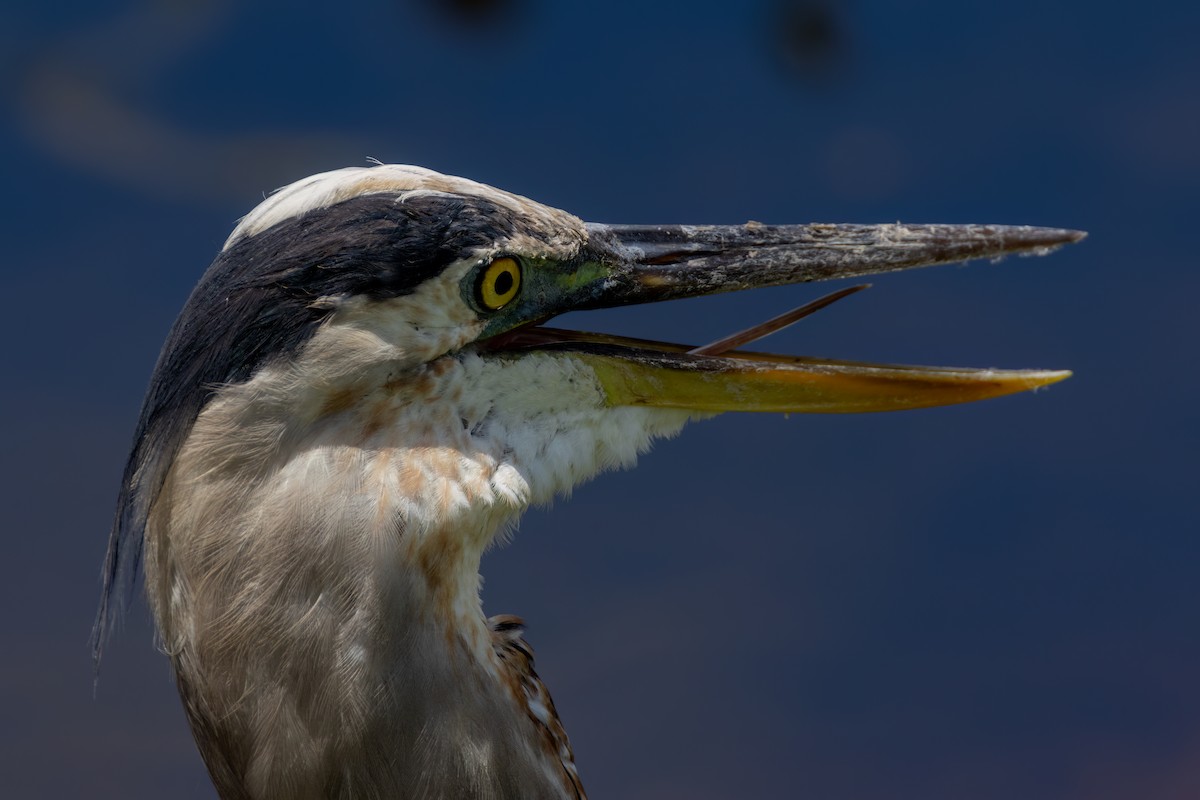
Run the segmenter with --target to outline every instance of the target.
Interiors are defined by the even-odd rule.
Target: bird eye
[[[494,260],[481,271],[476,293],[478,302],[484,309],[492,311],[500,309],[516,297],[521,285],[521,269],[519,264],[513,257],[503,257]]]

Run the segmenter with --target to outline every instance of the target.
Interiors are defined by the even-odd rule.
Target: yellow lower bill
[[[611,406],[648,406],[716,412],[733,411],[817,413],[849,413],[888,411],[963,403],[1011,394],[1053,384],[1072,375],[1069,371],[967,369],[885,365],[734,352],[720,357],[686,356],[677,352],[640,350],[620,355],[579,352],[571,354],[594,368]]]

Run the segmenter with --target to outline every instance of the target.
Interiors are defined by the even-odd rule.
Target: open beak
[[[628,226],[589,224],[589,248],[579,260],[557,267],[537,298],[540,316],[530,307],[530,318],[540,320],[564,311],[618,306],[761,287],[849,277],[980,258],[994,259],[1013,254],[1040,255],[1086,236],[1079,231],[1019,226],[969,225],[766,225],[751,223],[738,226]],[[1069,377],[1069,371],[969,369],[886,365],[802,357],[769,355],[713,346],[700,348],[526,325],[488,339],[487,350],[516,353],[530,350],[568,352],[593,367],[611,406],[641,405],[705,411],[838,412],[884,411],[968,402],[1038,388]],[[758,338],[777,326],[735,341]]]

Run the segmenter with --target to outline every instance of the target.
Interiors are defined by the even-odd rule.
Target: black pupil
[[[502,296],[508,293],[513,288],[513,277],[511,271],[506,269],[501,271],[496,275],[493,288],[496,294]]]

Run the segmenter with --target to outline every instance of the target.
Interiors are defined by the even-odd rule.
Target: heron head
[[[108,558],[106,598],[137,563],[147,521],[182,457],[189,459],[187,478],[228,474],[232,485],[251,487],[301,448],[349,446],[371,453],[403,445],[460,454],[476,447],[489,458],[485,481],[504,515],[563,491],[605,467],[627,463],[655,436],[672,433],[691,416],[727,411],[877,411],[961,402],[1021,391],[1060,380],[1068,373],[903,367],[731,351],[695,352],[687,346],[549,328],[543,323],[564,312],[680,298],[757,287],[837,278],[969,259],[1044,251],[1081,237],[1073,231],[1005,226],[803,225],[649,226],[588,224],[570,214],[485,185],[413,167],[381,165],[314,175],[272,195],[241,221],[195,289],[167,339],[151,381],[124,479]]]

